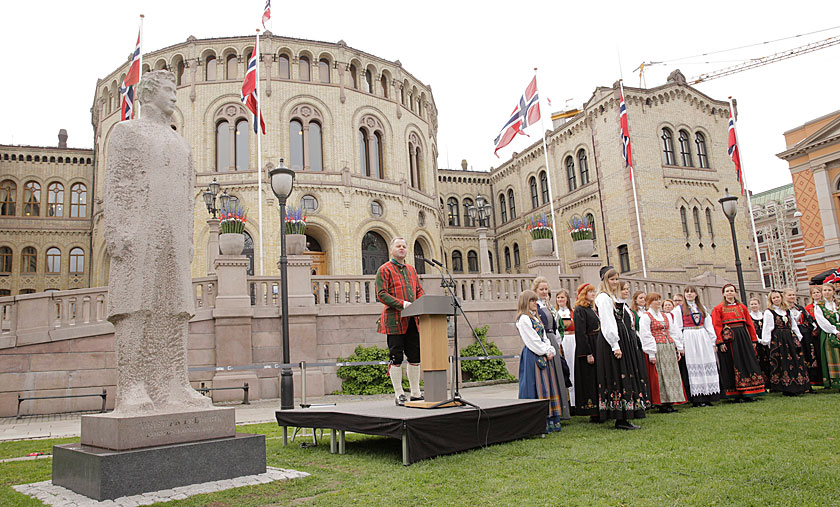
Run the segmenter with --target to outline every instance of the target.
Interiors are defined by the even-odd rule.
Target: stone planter
[[[581,240],[573,241],[573,248],[576,258],[584,258],[591,257],[594,253],[594,240],[590,239]]]
[[[287,255],[300,255],[304,253],[306,248],[306,238],[305,234],[286,234],[286,251]]]
[[[532,240],[532,249],[535,257],[547,257],[551,256],[553,249],[553,238],[544,238],[542,239],[536,239]]]
[[[244,250],[245,238],[244,234],[240,233],[225,233],[219,235],[219,247],[222,255],[241,255],[243,250]]]

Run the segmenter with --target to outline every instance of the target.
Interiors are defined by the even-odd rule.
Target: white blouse
[[[714,345],[716,341],[716,337],[711,316],[705,306],[703,308],[705,315],[703,322],[703,328],[710,344]],[[680,341],[684,344],[685,340],[683,335],[684,329],[682,310],[682,306],[678,306],[672,311],[674,319],[673,326],[680,337]],[[699,310],[694,302],[687,302],[686,304],[692,312]]]
[[[763,320],[764,315],[763,312],[759,311],[757,312],[749,311],[750,317],[754,320]]]
[[[818,304],[814,304],[814,310],[815,316],[817,323],[821,330],[829,334],[837,334],[838,332],[837,328],[828,321],[825,317],[820,306]],[[831,310],[836,311],[837,307],[835,302],[826,302],[825,305],[827,309]]]
[[[655,359],[656,351],[656,342],[651,330],[651,319],[648,312],[659,322],[664,324],[666,316],[663,312],[652,310],[641,314],[640,319],[640,338],[643,350],[651,359]],[[673,325],[670,325],[670,318],[668,334],[674,341],[678,350],[682,351],[684,348],[681,337]]]
[[[601,291],[596,298],[594,302],[597,309],[600,323],[601,331],[606,341],[610,344],[612,351],[619,350],[619,342],[620,338],[618,334],[618,329],[614,312],[615,304],[618,300],[615,297]]]
[[[761,336],[759,340],[761,344],[766,346],[770,344],[772,336],[772,332],[775,327],[775,320],[772,312],[774,312],[780,316],[786,316],[786,312],[777,306],[773,306],[772,311],[771,309],[765,310],[763,318],[763,323]],[[791,329],[798,339],[798,340],[802,340],[802,335],[795,321],[791,314]]]
[[[521,315],[515,324],[523,341],[525,346],[535,354],[539,356],[546,355],[550,352],[552,354],[557,354],[554,348],[545,337],[540,337],[538,333],[534,330],[530,318],[526,315]]]

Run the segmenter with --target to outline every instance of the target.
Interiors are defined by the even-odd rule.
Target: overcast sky
[[[476,170],[488,170],[531,143],[540,130],[534,126],[531,139],[521,138],[500,152],[501,160],[493,157],[493,140],[538,66],[540,95],[550,97],[554,110],[582,105],[597,86],[610,86],[622,72],[627,86],[639,86],[639,77],[633,70],[643,61],[666,61],[840,26],[840,1],[786,3],[784,11],[764,2],[709,1],[705,2],[544,2],[440,1],[383,3],[334,1],[285,2],[273,0],[272,32],[278,35],[335,42],[343,39],[350,46],[392,61],[398,59],[416,78],[431,85],[439,114],[439,167],[459,167],[463,158]],[[71,147],[92,147],[91,110],[96,81],[123,63],[135,44],[140,12],[145,14],[144,53],[184,41],[190,34],[200,38],[249,35],[259,26],[264,0],[144,1],[49,1],[4,3],[0,10],[4,23],[0,35],[5,71],[0,79],[3,120],[0,129],[0,144],[56,145],[58,129],[67,128]],[[787,164],[774,156],[785,149],[783,132],[840,108],[837,89],[840,78],[840,45],[696,86],[700,91],[722,101],[732,94],[738,101],[742,159],[750,188],[757,192],[791,182]],[[840,34],[837,28],[814,35],[647,68],[647,87],[658,86],[677,67],[688,77]]]

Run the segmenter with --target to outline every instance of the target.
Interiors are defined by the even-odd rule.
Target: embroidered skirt
[[[718,346],[720,388],[726,397],[755,396],[764,394],[765,390],[764,378],[757,360],[754,348],[747,330],[744,326],[731,327],[733,340],[725,344],[727,349],[723,353]]]
[[[769,349],[771,369],[767,386],[769,390],[774,391],[799,394],[804,393],[810,386],[808,371],[801,356],[801,348],[796,346],[795,339],[790,329],[779,329],[773,331]]]
[[[802,359],[808,371],[809,381],[812,386],[819,386],[823,385],[820,348],[820,338],[821,332],[819,328],[815,329],[803,329],[807,326],[800,326],[800,331],[802,331],[803,337],[801,341]]]
[[[769,386],[769,381],[772,371],[772,365],[770,359],[770,345],[766,346],[758,343],[755,346],[756,356],[761,370],[765,380],[765,384]]]
[[[826,388],[835,387],[840,387],[840,348],[833,346],[829,341],[827,333],[821,332],[820,346],[822,363],[822,376],[824,380],[824,385]]]
[[[612,419],[625,419],[644,418],[646,409],[651,407],[644,360],[632,339],[625,331],[625,326],[619,325],[619,346],[622,353],[622,359],[617,359],[603,336],[599,335],[596,347],[596,365],[598,385],[598,411],[601,420]]]
[[[684,352],[684,361],[687,371],[688,385],[685,386],[691,401],[695,403],[705,403],[716,401],[720,398],[720,384],[714,343],[704,329],[696,328],[684,328],[683,332]]]
[[[651,400],[652,404],[657,405],[678,403],[684,403],[686,399],[677,359],[677,350],[674,343],[657,343],[656,363],[652,364],[649,360],[646,361],[648,374],[650,380]]]
[[[561,409],[561,400],[557,383],[557,376],[553,360],[547,360],[546,368],[540,368],[537,364],[537,355],[525,346],[520,355],[519,376],[519,399],[549,399],[549,411],[546,423],[546,432],[560,431]]]

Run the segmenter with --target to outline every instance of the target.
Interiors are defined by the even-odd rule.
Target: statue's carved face
[[[175,83],[169,80],[163,80],[154,92],[151,101],[152,104],[168,116],[174,112],[176,100],[176,88]]]

